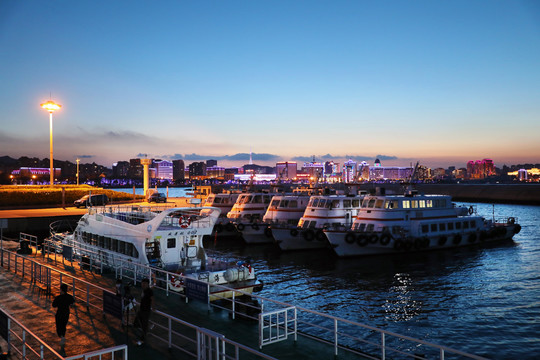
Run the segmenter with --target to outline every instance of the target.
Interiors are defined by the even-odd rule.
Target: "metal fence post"
[[[385,333],[383,332],[381,332],[382,339],[381,340],[381,345],[382,349],[381,359],[384,360],[385,360],[385,350],[386,345],[385,344]]]

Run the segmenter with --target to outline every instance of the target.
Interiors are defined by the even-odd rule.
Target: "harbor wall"
[[[430,194],[435,194],[450,195],[454,201],[477,202],[523,204],[536,205],[540,205],[540,185],[532,184],[417,184],[413,187],[421,193]],[[403,186],[396,184],[361,184],[358,189],[367,190],[374,189],[377,187],[384,187],[385,189],[394,191],[397,193],[403,192]]]

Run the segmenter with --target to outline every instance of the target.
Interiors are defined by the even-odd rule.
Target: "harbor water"
[[[224,254],[232,253],[240,258],[251,257],[260,279],[266,284],[260,295],[325,313],[494,359],[537,359],[540,348],[540,206],[474,204],[479,214],[487,218],[514,216],[522,226],[521,232],[514,236],[514,242],[483,247],[474,247],[452,250],[394,256],[377,256],[349,259],[337,259],[329,250],[282,253],[275,245],[247,246],[237,239],[209,239],[206,247]]]

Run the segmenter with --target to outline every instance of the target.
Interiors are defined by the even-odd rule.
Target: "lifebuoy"
[[[327,238],[326,237],[323,231],[319,229],[315,234],[315,239],[318,241],[323,241]]]
[[[392,238],[392,236],[390,234],[386,233],[387,234],[383,234],[379,240],[381,245],[385,246],[389,244]]]
[[[368,244],[369,240],[369,239],[368,235],[362,234],[358,236],[357,240],[357,244],[362,247],[366,246]]]
[[[474,243],[476,241],[477,237],[476,233],[471,233],[468,237],[468,242],[470,243]]]
[[[181,291],[183,288],[184,284],[183,277],[182,279],[183,274],[181,272],[178,277],[171,275],[170,284],[169,288],[172,290],[177,291]]]
[[[240,224],[236,224],[238,225],[236,226],[238,231],[243,231],[245,227],[246,226],[242,223],[238,223]]]
[[[447,240],[447,236],[443,236],[445,235],[441,236],[440,236],[438,240],[438,245],[440,246],[444,246],[446,244]]]
[[[180,216],[179,220],[181,229],[182,228],[186,228],[190,225],[191,221],[191,220],[190,216],[186,215],[182,215],[184,216]]]
[[[462,235],[460,234],[456,234],[453,238],[453,244],[457,245],[460,244],[460,243],[462,239]]]
[[[303,233],[304,239],[308,241],[312,241],[314,237],[314,233],[313,230],[309,229]]]
[[[217,224],[216,223],[215,228],[216,233],[221,233],[223,230],[223,225],[221,224]]]
[[[379,240],[379,239],[377,235],[375,234],[371,234],[373,235],[370,235],[368,239],[369,243],[374,244],[380,241]]]
[[[290,232],[291,236],[296,237],[298,234],[298,230],[296,229],[291,229]]]
[[[508,220],[509,225],[510,224],[514,224],[515,222],[515,218],[514,217],[510,217]]]
[[[474,213],[474,207],[471,205],[468,210],[468,214],[471,215]]]
[[[347,232],[345,236],[345,241],[350,244],[352,244],[356,241],[354,232],[350,231],[351,232]]]

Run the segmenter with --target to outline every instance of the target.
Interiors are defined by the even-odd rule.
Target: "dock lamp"
[[[41,107],[49,112],[50,126],[50,186],[54,185],[54,177],[53,156],[53,115],[52,117],[53,112],[60,109],[61,105],[55,103],[51,100],[47,101],[47,102],[40,104]]]
[[[77,158],[76,160],[77,166],[76,179],[77,177],[77,186],[79,186],[79,167],[80,159]]]

